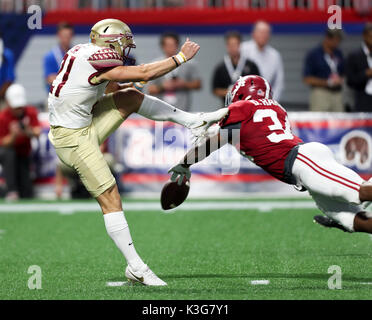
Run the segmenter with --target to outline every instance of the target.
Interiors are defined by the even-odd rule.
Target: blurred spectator
[[[276,100],[280,100],[284,85],[284,69],[282,59],[280,54],[278,51],[268,44],[271,36],[271,26],[267,23],[263,21],[258,21],[254,26],[252,34],[252,40],[243,42],[241,46],[241,51],[244,56],[257,64],[261,76],[265,78],[271,85],[273,92],[273,98]]]
[[[213,78],[213,93],[224,101],[226,94],[230,88],[230,86],[238,80],[240,76],[244,76],[252,74],[259,75],[259,71],[257,65],[253,62],[246,58],[240,53],[241,35],[239,32],[233,31],[225,34],[225,39],[226,51],[227,53],[224,57],[224,61],[217,65],[214,71]]]
[[[58,25],[57,30],[58,45],[49,51],[44,57],[44,77],[47,91],[49,92],[52,83],[56,77],[60,67],[60,65],[66,52],[71,48],[71,44],[74,34],[74,30],[71,24],[62,22]]]
[[[185,5],[184,2],[184,0],[164,0],[163,2],[163,6],[166,7],[181,7]]]
[[[12,51],[4,46],[4,43],[0,32],[0,111],[4,104],[5,92],[15,79],[14,64],[14,57]]]
[[[0,160],[7,187],[7,191],[6,200],[17,200],[19,197],[24,198],[28,198],[32,197],[32,184],[30,175],[31,153],[31,138],[40,136],[41,128],[38,120],[36,108],[27,105],[25,89],[20,84],[12,84],[8,89],[5,96],[7,105],[5,109],[0,112]]]
[[[354,111],[366,112],[367,111],[372,111],[372,23],[367,23],[363,32],[363,41],[360,48],[352,52],[348,57],[346,67],[348,85],[355,91],[355,104]]]
[[[184,110],[188,110],[191,104],[191,91],[201,89],[201,81],[198,73],[198,69],[193,59],[187,63],[182,65],[166,75],[151,82],[148,88],[148,93],[154,95],[171,104],[177,106],[177,108]],[[163,52],[164,56],[157,59],[158,60],[171,57],[179,52],[179,38],[178,34],[169,32],[162,35],[160,41],[160,45]]]
[[[342,31],[337,29],[332,30],[328,29],[326,32],[323,42],[319,46],[309,51],[305,59],[304,72],[304,82],[311,87],[310,100],[310,111],[327,111],[340,112],[344,111],[344,107],[342,97],[342,90],[344,71],[344,60],[342,52],[338,48],[342,39]]]

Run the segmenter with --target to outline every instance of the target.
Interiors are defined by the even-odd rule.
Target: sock
[[[103,215],[106,228],[108,234],[122,253],[124,256],[127,262],[134,270],[138,270],[144,263],[137,253],[134,247],[130,233],[128,224],[125,218],[123,211],[118,212],[114,212]]]
[[[354,232],[354,222],[355,214],[350,212],[340,212],[338,213],[332,217],[335,220],[348,230],[348,231],[353,232]]]
[[[144,95],[144,99],[137,113],[149,119],[157,121],[169,121],[177,123],[182,125],[188,127],[198,121],[198,115],[186,112],[176,108],[169,104],[155,97],[147,95]]]

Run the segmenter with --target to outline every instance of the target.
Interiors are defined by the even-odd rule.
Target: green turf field
[[[129,200],[126,214],[137,250],[153,270],[164,280],[168,282],[168,287],[158,288],[131,286],[109,287],[106,283],[124,281],[125,260],[106,233],[102,217],[98,211],[90,208],[95,206],[95,202],[46,202],[34,201],[11,205],[0,203],[0,299],[207,299],[372,299],[372,239],[366,234],[346,234],[338,230],[326,230],[312,222],[312,216],[318,212],[307,200],[257,200],[251,201],[245,200],[217,201],[188,201],[184,204],[186,209],[167,214],[157,209],[158,202]],[[342,267],[342,290],[329,290],[327,284],[330,275],[326,272],[332,264]],[[30,290],[27,285],[30,276],[27,272],[30,265],[39,265],[42,271],[42,290]],[[219,203],[221,207],[210,210],[200,207],[209,203]],[[270,285],[252,285],[251,280],[270,280]],[[279,203],[286,204],[280,209],[273,208]],[[295,209],[289,209],[292,203],[300,205]],[[252,206],[241,210],[241,204]],[[75,213],[73,207],[80,208]],[[147,204],[146,210],[140,209]]]

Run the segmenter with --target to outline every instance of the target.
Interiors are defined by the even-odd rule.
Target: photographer
[[[32,184],[30,175],[31,151],[31,138],[40,136],[41,128],[37,116],[37,112],[36,108],[27,105],[25,89],[20,84],[12,84],[5,93],[6,108],[0,112],[0,163],[2,166],[2,173],[5,179],[7,187],[7,192],[6,199],[10,201],[17,200],[19,197],[24,198],[28,198],[32,197]]]

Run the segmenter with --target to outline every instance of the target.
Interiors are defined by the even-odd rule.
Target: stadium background
[[[141,299],[193,299],[222,300],[239,299],[372,299],[371,236],[364,234],[352,234],[326,229],[312,223],[313,216],[320,214],[314,202],[302,193],[279,199],[277,191],[292,192],[282,183],[275,183],[270,177],[242,159],[242,170],[236,175],[218,175],[221,166],[217,164],[196,168],[192,180],[192,192],[204,195],[207,199],[189,199],[181,206],[170,212],[161,210],[159,200],[160,187],[168,178],[166,171],[175,159],[165,160],[160,157],[157,165],[140,166],[137,161],[145,159],[138,150],[153,150],[156,129],[160,132],[158,139],[163,140],[163,129],[142,118],[132,118],[110,140],[109,146],[119,160],[128,166],[123,174],[125,191],[140,191],[138,200],[123,196],[123,206],[137,250],[156,274],[168,283],[168,288],[125,287],[123,257],[106,234],[99,206],[94,200],[20,200],[10,204],[0,198],[0,299],[118,299],[122,300]],[[68,20],[76,26],[76,42],[86,42],[90,26],[101,18],[116,17],[128,22],[134,30],[138,47],[135,57],[142,63],[159,56],[158,37],[163,30],[174,30],[201,43],[202,49],[197,58],[203,77],[203,90],[193,96],[193,110],[211,110],[218,102],[212,95],[210,85],[212,67],[222,59],[224,53],[223,32],[238,28],[248,38],[254,22],[258,19],[268,20],[273,26],[272,43],[281,53],[284,60],[286,80],[282,103],[289,109],[293,130],[307,141],[316,140],[326,143],[332,148],[339,160],[345,163],[344,147],[355,136],[363,138],[368,147],[369,156],[364,164],[355,161],[348,164],[367,177],[371,176],[371,154],[372,116],[368,114],[312,114],[307,112],[308,90],[302,83],[302,65],[305,51],[321,41],[328,16],[325,9],[333,2],[304,0],[244,1],[179,1],[188,8],[163,8],[164,1],[145,1],[157,4],[159,8],[127,10],[115,8],[105,12],[105,4],[120,4],[138,7],[146,3],[138,0],[45,1],[43,30],[27,30],[25,9],[31,4],[37,4],[42,1],[0,0],[0,28],[4,34],[6,44],[17,56],[17,80],[26,86],[30,102],[43,105],[46,97],[43,85],[41,56],[55,44],[54,34],[57,22]],[[44,127],[43,135],[34,145],[39,196],[53,197],[54,152],[47,140],[48,125],[46,112],[39,115]],[[372,1],[337,1],[343,7],[343,25],[346,37],[342,45],[345,55],[360,44],[360,34],[364,24],[371,16],[360,15]],[[42,290],[29,290],[30,266],[36,266],[42,269]],[[330,268],[336,266],[342,268],[342,290],[329,290]],[[184,144],[170,146],[168,158],[177,157],[170,151],[183,152]],[[253,285],[252,281],[268,279],[269,285]],[[152,199],[143,199],[146,191],[152,191]],[[77,9],[79,2],[94,8]],[[123,307],[124,315],[135,309]],[[172,129],[172,125],[166,122],[164,129]],[[213,2],[218,8],[206,7]],[[349,309],[351,304],[341,303]],[[260,196],[251,191],[261,191]]]
[[[307,51],[321,41],[329,16],[327,9],[330,4],[342,5],[342,26],[346,36],[341,46],[345,55],[360,45],[363,24],[370,19],[370,1],[293,1],[289,0],[255,1],[140,1],[5,1],[1,1],[0,28],[3,32],[5,44],[16,54],[16,81],[26,86],[29,102],[43,108],[47,97],[43,81],[42,56],[56,44],[55,33],[57,24],[62,21],[71,22],[75,28],[74,44],[86,42],[92,25],[98,20],[109,17],[118,18],[128,23],[134,32],[137,48],[134,53],[139,64],[150,61],[161,55],[158,36],[165,31],[174,31],[179,33],[184,40],[187,35],[200,44],[202,49],[196,58],[203,84],[202,90],[193,94],[191,111],[211,111],[221,104],[212,94],[211,87],[212,70],[223,58],[225,51],[223,35],[227,30],[239,30],[248,40],[254,23],[261,18],[272,25],[273,31],[271,43],[282,55],[285,72],[285,87],[280,103],[289,110],[294,131],[306,141],[315,140],[325,143],[331,147],[339,160],[345,162],[345,142],[341,140],[352,131],[363,132],[371,154],[372,114],[306,114],[309,91],[302,81],[302,72],[304,57]],[[153,148],[154,154],[160,152],[156,148],[156,128],[153,122],[134,117],[128,121],[110,138],[109,148],[122,166],[118,176],[123,183],[123,190],[130,193],[138,192],[143,196],[145,192],[158,193],[163,183],[168,179],[167,170],[182,154],[186,147],[183,143],[171,143],[171,148],[166,150],[163,161],[152,162],[147,160],[141,163],[139,159],[128,158],[129,155],[138,154],[145,148]],[[200,164],[195,168],[191,195],[203,195],[203,191],[214,187],[216,195],[227,191],[233,193],[250,191],[291,193],[292,189],[281,183],[276,182],[261,170],[243,159],[239,158],[241,169],[237,175],[219,175],[222,163]],[[48,125],[46,113],[40,113],[44,131],[38,141],[34,141],[35,175],[37,196],[53,197],[50,186],[53,182],[56,162],[55,154],[47,139]],[[24,11],[30,4],[40,4],[43,8],[43,24],[41,30],[31,30],[27,28],[28,15]],[[372,173],[371,155],[366,163],[362,164],[356,159],[347,164],[367,177]],[[168,128],[173,128],[170,123],[161,128],[165,135]],[[227,158],[231,153],[238,158],[238,153],[224,150]],[[138,134],[142,134],[141,139],[134,139]]]

